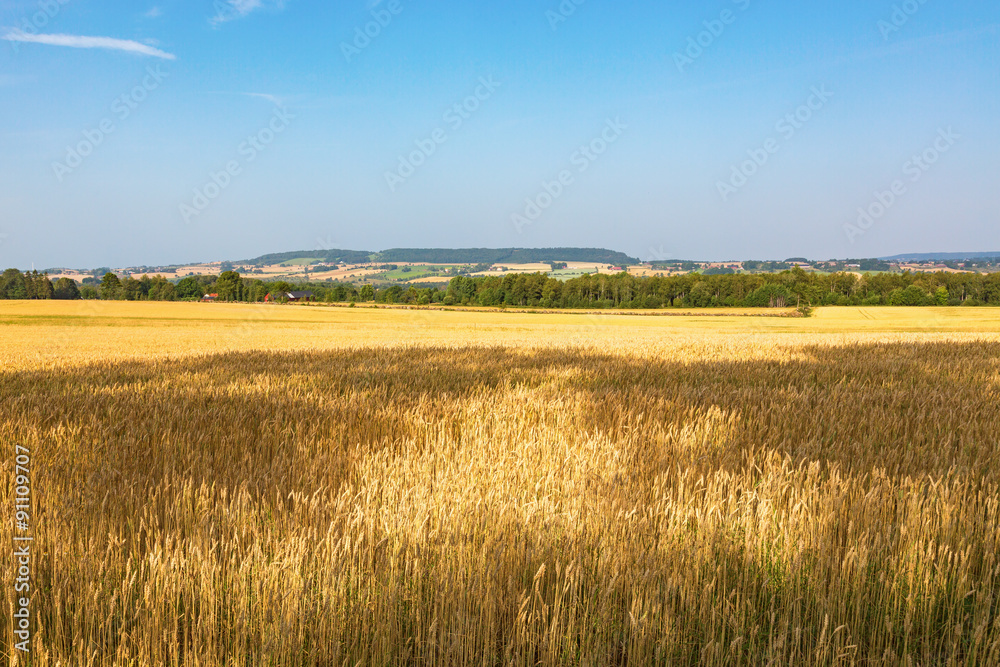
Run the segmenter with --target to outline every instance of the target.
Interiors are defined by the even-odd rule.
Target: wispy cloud
[[[282,100],[278,97],[271,94],[255,92],[240,92],[218,91],[212,91],[208,94],[219,95],[232,95],[250,97],[266,100],[278,106],[283,106]]]
[[[160,18],[163,14],[163,10],[158,6],[154,6],[143,15],[147,18],[152,19]]]
[[[93,48],[123,51],[170,60],[175,60],[176,56],[151,46],[130,40],[125,40],[107,37],[82,36],[59,34],[32,34],[16,29],[8,32],[2,39],[9,41],[34,43],[75,48]]]
[[[280,10],[284,8],[285,0],[215,0],[216,15],[208,20],[214,26],[244,17],[259,9]]]
[[[243,95],[256,98],[263,99],[272,103],[279,106],[283,106],[281,100],[276,96],[264,93],[242,93]]]

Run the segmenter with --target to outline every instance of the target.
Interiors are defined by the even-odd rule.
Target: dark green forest
[[[66,277],[53,282],[44,274],[9,269],[0,276],[0,299],[200,300],[205,294],[217,294],[219,301],[262,302],[268,294],[280,301],[288,291],[310,291],[319,302],[367,302],[424,305],[432,304],[501,307],[658,309],[667,308],[846,306],[850,305],[933,306],[1000,306],[1000,273],[880,273],[857,275],[853,273],[818,274],[797,268],[779,273],[750,274],[736,273],[709,275],[697,273],[662,277],[637,277],[624,273],[612,275],[588,275],[563,281],[541,274],[508,274],[502,277],[456,277],[443,287],[353,285],[348,283],[267,281],[244,277],[231,270],[217,276],[187,276],[175,284],[161,277],[121,278],[109,271],[99,282],[81,285]]]
[[[265,265],[280,264],[287,261],[303,258],[315,258],[326,263],[335,264],[342,262],[349,264],[365,264],[373,261],[379,254],[368,251],[340,250],[333,249],[327,250],[299,251],[266,254],[256,258],[234,263],[252,265]]]

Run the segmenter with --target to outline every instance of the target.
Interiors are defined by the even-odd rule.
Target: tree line
[[[66,277],[53,282],[44,274],[8,269],[0,278],[0,299],[200,300],[205,294],[217,294],[220,301],[262,302],[268,294],[280,301],[290,291],[311,291],[316,301],[427,305],[433,304],[502,307],[580,308],[624,308],[647,309],[671,307],[702,308],[731,307],[860,306],[1000,305],[1000,273],[985,274],[971,273],[813,273],[797,268],[779,273],[659,276],[637,277],[627,273],[587,275],[563,281],[541,274],[508,274],[501,277],[455,277],[444,287],[354,285],[349,283],[266,281],[244,277],[232,270],[217,276],[188,276],[174,283],[160,276],[135,278],[106,273],[101,280],[80,285]]]
[[[638,277],[625,273],[610,275],[587,275],[563,282],[541,274],[494,277],[456,277],[450,282],[444,299],[445,303],[490,306],[535,306],[549,308],[652,308],[675,307],[701,308],[722,307],[778,307],[834,305],[884,305],[907,306],[956,305],[1000,305],[1000,273],[986,275],[969,273],[884,273],[868,274],[840,273],[828,274],[809,272],[797,268],[775,274],[746,274],[740,273],[713,275],[693,273],[683,275]]]
[[[81,299],[81,293],[76,282],[67,278],[62,278],[53,283],[46,274],[40,274],[36,271],[27,272],[23,273],[16,269],[7,269],[0,277],[0,299]]]

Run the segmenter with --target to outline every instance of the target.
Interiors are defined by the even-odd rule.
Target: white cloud
[[[279,106],[283,106],[281,100],[277,97],[273,95],[264,93],[243,93],[244,95],[261,99],[263,99],[272,103]]]
[[[161,17],[163,14],[163,10],[158,6],[154,6],[143,15],[147,18],[152,19]]]
[[[230,21],[242,18],[259,9],[280,10],[284,8],[285,0],[215,0],[216,15],[208,20],[214,26]]]
[[[58,34],[32,34],[17,30],[11,30],[2,39],[9,41],[34,43],[75,48],[94,48],[125,51],[170,60],[175,60],[176,56],[148,45],[133,41],[106,37],[81,36]]]
[[[282,100],[278,97],[271,94],[255,92],[235,92],[213,91],[209,94],[220,95],[234,95],[250,97],[266,100],[278,106],[283,106]]]

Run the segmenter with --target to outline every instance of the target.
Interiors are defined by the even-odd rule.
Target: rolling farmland
[[[759,317],[752,311],[658,316],[93,301],[89,302],[0,302],[0,440],[5,474],[13,478],[16,445],[31,450],[36,665],[314,665],[439,664],[525,665],[998,664],[1000,648],[1000,310],[991,308],[820,308],[812,318]],[[14,570],[5,569],[2,644],[11,656]],[[15,527],[3,521],[0,538],[10,545]],[[13,488],[4,484],[2,503],[13,507]]]

